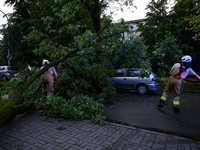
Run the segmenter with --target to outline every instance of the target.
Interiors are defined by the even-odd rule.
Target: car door
[[[2,78],[3,72],[3,66],[0,66],[0,78]]]
[[[14,66],[9,66],[8,69],[10,73],[10,77],[13,77],[14,74],[19,72],[19,68],[18,68]]]
[[[115,76],[110,78],[111,83],[113,84],[115,88],[123,89],[127,89],[128,79],[126,75],[126,70],[120,70],[120,71],[115,73]]]
[[[127,89],[136,89],[136,85],[138,84],[138,78],[139,70],[135,69],[128,69],[126,72],[126,79],[127,77],[126,81],[127,81],[126,85]]]

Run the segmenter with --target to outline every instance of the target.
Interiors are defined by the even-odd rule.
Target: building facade
[[[137,28],[136,22],[137,23],[145,23],[144,20],[145,19],[139,19],[137,20],[127,21],[124,23],[129,24],[129,32],[125,32],[124,37],[125,35],[125,39],[129,39],[130,36],[134,34],[134,36],[139,36],[140,34],[140,32],[136,32]]]

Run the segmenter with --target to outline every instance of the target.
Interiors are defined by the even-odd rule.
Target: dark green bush
[[[65,99],[70,99],[75,96],[78,95],[88,95],[88,96],[93,98],[95,101],[101,99],[101,102],[99,101],[101,103],[105,103],[112,102],[116,99],[114,97],[116,93],[115,88],[110,84],[106,78],[108,78],[110,73],[112,72],[107,69],[102,67],[98,68],[91,69],[90,67],[86,68],[83,68],[75,72],[67,67],[62,65],[61,65],[56,69],[58,74],[57,84],[55,87],[54,93],[58,93],[58,95],[63,97]],[[104,72],[106,73],[101,73]]]
[[[54,95],[50,95],[52,96],[47,96],[47,98],[42,97],[38,100],[36,100],[35,104],[37,109],[42,109],[42,115],[46,116],[48,118],[55,118],[59,120],[67,119],[71,118],[79,120],[82,119],[91,119],[92,122],[101,124],[105,119],[106,118],[104,114],[104,108],[103,104],[100,103],[95,101],[90,97],[86,95],[79,95],[75,96],[69,100],[66,100],[64,99],[60,96]]]

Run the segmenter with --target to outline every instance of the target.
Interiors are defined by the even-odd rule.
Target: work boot
[[[181,110],[177,107],[174,107],[174,112],[179,112]]]
[[[159,107],[163,107],[165,103],[165,101],[160,99],[160,103],[156,106]]]

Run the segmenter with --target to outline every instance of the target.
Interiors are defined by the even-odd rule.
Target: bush
[[[101,124],[106,118],[104,112],[104,108],[103,104],[100,103],[95,101],[90,97],[86,95],[79,95],[75,96],[69,100],[68,101],[64,99],[60,96],[49,95],[46,99],[43,97],[38,100],[36,100],[35,104],[37,109],[42,109],[42,115],[47,116],[47,118],[55,118],[58,120],[65,120],[71,118],[78,120],[83,119],[91,119],[92,122]]]

